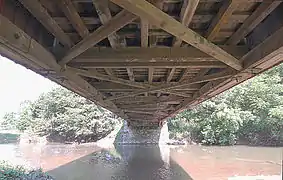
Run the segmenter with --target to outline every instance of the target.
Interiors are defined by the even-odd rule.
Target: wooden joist
[[[150,23],[160,27],[161,28],[195,47],[228,65],[237,70],[241,70],[242,66],[240,62],[234,57],[222,49],[210,42],[208,40],[191,30],[180,23],[167,14],[161,11],[157,8],[151,4],[144,0],[111,0],[111,1],[129,11],[139,16],[139,17],[147,19]]]
[[[130,81],[135,81],[133,69],[131,68],[126,68],[129,78]],[[124,67],[126,66],[122,66],[122,68]]]
[[[108,5],[109,1],[107,0],[103,1],[99,0],[92,0],[92,1],[94,5],[100,20],[102,24],[105,24],[109,22],[112,18],[111,12],[110,11],[108,7]],[[108,39],[112,48],[116,49],[117,48],[125,47],[126,46],[126,42],[125,38],[120,38],[115,32],[108,35]]]
[[[109,1],[93,0],[92,0],[100,20],[102,24],[105,24],[109,22],[112,18],[112,16],[109,7]],[[110,34],[109,33],[108,38],[109,42],[112,48],[114,49],[126,47],[126,39],[118,36],[116,32],[114,32]],[[129,68],[127,68],[127,70],[129,77],[131,81],[134,81],[134,77],[131,69]]]
[[[114,91],[121,92],[127,92],[139,90],[140,88],[129,86],[121,84],[109,82],[94,82],[91,84],[99,90],[99,91],[104,92],[116,92]],[[181,88],[177,88],[174,90],[183,91],[193,91],[197,90],[201,88],[201,85],[197,84],[193,84],[191,85],[185,86]],[[159,82],[152,82],[152,85],[157,86],[159,86],[163,83]]]
[[[212,81],[214,80],[227,78],[232,76],[233,74],[230,72],[232,71],[223,71],[225,72],[216,73],[211,75],[207,75],[201,78],[196,78],[189,80],[185,80],[181,82],[175,83],[170,83],[166,84],[156,87],[148,88],[144,90],[136,91],[138,92],[129,93],[117,96],[107,98],[109,99],[107,100],[113,100],[127,97],[136,96],[140,94],[152,92],[168,90],[173,89],[179,87],[181,87],[192,84],[205,82]]]
[[[153,82],[153,79],[154,69],[152,65],[149,69],[148,67],[148,82],[151,83]]]
[[[50,15],[45,8],[41,5],[39,1],[29,0],[19,0],[24,6],[25,8],[29,10],[32,15],[51,33],[53,34],[55,38],[59,40],[64,46],[71,47],[73,44],[71,40],[65,33],[52,17]]]
[[[147,20],[146,19],[142,19],[140,20],[141,22],[141,47],[148,47],[149,33],[149,24]]]
[[[227,1],[223,1],[223,4],[219,10],[218,14],[215,17],[212,21],[209,27],[206,35],[207,39],[212,41],[217,35],[221,28],[229,19],[232,15],[232,13],[236,10],[238,5],[240,3],[234,0],[225,0]]]
[[[278,6],[281,2],[282,1],[275,1],[271,2],[262,2],[259,6],[252,14],[252,15],[247,18],[241,26],[237,30],[228,40],[226,43],[227,44],[235,45],[237,44],[247,35],[261,22]]]
[[[184,0],[183,3],[180,14],[180,21],[184,26],[188,27],[195,13],[197,7],[199,3],[199,0]],[[182,39],[176,38],[174,38],[173,42],[173,46],[178,47],[180,47],[182,42]]]
[[[77,74],[88,77],[106,81],[112,82],[129,86],[140,88],[142,89],[153,88],[154,86],[149,84],[136,82],[135,81],[131,81],[115,77],[101,74],[97,72],[94,70],[86,70],[69,67],[67,67],[68,71],[73,72],[71,73]],[[191,95],[180,92],[174,91],[175,90],[168,91],[164,90],[166,91],[161,91],[165,93],[173,94],[184,97],[191,97]]]
[[[176,69],[176,67],[174,67],[168,71],[168,73],[167,77],[166,82],[170,82],[172,79]]]
[[[144,48],[134,47],[120,48],[115,50],[111,48],[99,48],[93,47],[88,50],[73,60],[72,62],[102,62],[100,61],[107,62],[133,62],[131,61],[140,62],[159,62],[163,61],[167,62],[170,61],[201,61],[203,60],[208,61],[218,61],[212,57],[193,47],[171,47],[173,48],[165,47]],[[248,48],[245,46],[220,46],[221,48],[230,53],[235,57],[240,58],[248,52]]]
[[[36,64],[37,66],[48,70],[51,69],[63,77],[65,77],[65,81],[69,84],[73,84],[73,88],[78,90],[86,97],[101,106],[106,108],[110,110],[118,115],[123,118],[127,118],[124,113],[119,110],[115,104],[109,101],[104,100],[104,96],[91,85],[86,81],[78,75],[74,74],[68,70],[62,71],[62,67],[57,63],[55,57],[38,43],[37,41],[33,39],[23,31],[16,26],[2,15],[0,15],[0,53],[19,62],[23,61],[22,59],[31,64]],[[19,36],[15,36],[16,33]]]
[[[283,54],[282,56],[283,48],[283,40],[281,37],[283,33],[283,27],[275,32],[249,52],[249,53],[242,58],[241,59],[244,65],[244,69],[236,74],[230,78],[210,82],[206,84],[197,92],[193,96],[193,98],[188,98],[181,104],[177,106],[175,110],[170,112],[169,116],[167,118],[172,116],[186,108],[189,108],[230,88],[256,75],[249,72],[249,69],[256,69],[260,70],[256,73],[259,73],[274,66],[279,64],[282,60]],[[160,119],[165,120],[166,118]]]
[[[70,49],[67,53],[62,59],[59,63],[62,65],[66,64],[74,58],[81,54],[82,53],[102,40],[126,25],[127,24],[135,19],[136,17],[135,15],[124,10],[123,10],[115,16],[105,24],[101,26],[95,31],[81,41]]]
[[[75,28],[78,33],[82,38],[86,37],[89,33],[88,29],[87,28],[79,15],[73,4],[71,0],[59,0],[58,2],[65,15],[71,23],[74,28]]]
[[[127,71],[130,79],[134,79],[133,72],[130,68],[146,68],[150,67],[149,70],[149,80],[152,80],[153,69],[151,68],[228,68],[226,67],[228,66],[221,62],[215,61],[201,61],[197,62],[124,62],[126,63],[120,62],[76,62],[68,64],[72,67],[89,69],[94,68],[127,68]]]

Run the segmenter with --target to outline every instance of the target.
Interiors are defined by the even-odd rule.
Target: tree
[[[14,112],[8,112],[10,113],[6,113],[3,118],[3,121],[1,123],[2,128],[7,129],[14,129],[16,125],[16,113]]]
[[[238,140],[246,140],[249,144],[270,145],[283,145],[283,64],[282,64],[274,68],[229,90],[209,100],[202,103],[192,110],[187,110],[181,113],[169,121],[169,127],[171,130],[171,137],[184,138],[190,134],[190,139],[206,144],[234,144]]]

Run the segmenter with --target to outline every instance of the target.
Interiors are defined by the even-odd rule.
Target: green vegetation
[[[38,180],[38,179],[45,180],[53,180],[53,178],[43,172],[41,169],[29,171],[24,168],[25,167],[19,166],[14,166],[6,162],[0,162],[0,180]]]
[[[238,143],[242,143],[256,145],[283,145],[283,64],[282,64],[253,79],[249,80],[210,100],[202,103],[194,109],[185,111],[173,118],[169,120],[170,137],[179,140],[187,139],[204,144],[211,145],[232,145]],[[6,114],[0,125],[9,129],[16,129],[22,131],[29,131],[37,134],[41,136],[47,136],[51,141],[62,142],[88,142],[95,141],[107,135],[114,129],[115,125],[119,120],[114,114],[96,105],[90,101],[63,88],[57,88],[52,91],[41,95],[35,102],[26,101],[22,103],[19,111]]]
[[[59,142],[88,142],[95,141],[105,136],[113,130],[118,120],[116,116],[110,112],[96,105],[90,101],[74,93],[63,88],[57,88],[45,94],[42,94],[35,102],[26,101],[21,104],[20,110],[16,113],[15,112],[6,114],[2,123],[2,127],[6,127],[12,129],[17,129],[21,131],[29,131],[37,134],[41,136],[47,136],[48,140]]]
[[[169,128],[171,138],[180,139],[186,139],[209,145],[230,145],[243,142],[253,145],[272,145],[283,146],[283,64],[280,65],[274,68],[257,77],[254,78],[223,93],[212,99],[202,103],[192,110],[186,110],[175,117],[169,120]]]

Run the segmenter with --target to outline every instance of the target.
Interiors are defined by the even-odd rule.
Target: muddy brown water
[[[34,167],[40,167],[58,180],[92,180],[97,179],[102,180],[106,179],[113,180],[124,180],[171,179],[177,180],[188,179],[204,180],[223,179],[231,179],[236,176],[268,176],[272,179],[281,179],[282,148],[260,147],[238,146],[229,146],[223,147],[215,146],[211,147],[201,146],[156,146],[152,145],[134,146],[118,146],[107,149],[101,148],[95,145],[75,145],[53,144],[44,145],[36,144],[28,144],[24,145],[14,144],[2,144],[0,147],[0,160],[7,160],[13,163]]]

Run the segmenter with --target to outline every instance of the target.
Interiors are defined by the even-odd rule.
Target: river
[[[188,179],[200,180],[243,179],[244,176],[268,176],[268,179],[281,179],[282,148],[260,147],[238,146],[209,146],[211,147],[193,145],[191,146],[156,146],[152,145],[134,146],[118,146],[106,149],[101,148],[93,144],[77,145],[53,144],[44,145],[38,144],[27,144],[23,145],[15,144],[0,144],[0,160],[7,160],[13,163],[22,164],[33,167],[40,167],[56,179],[61,180],[92,180],[97,179],[102,180],[107,179],[124,180],[171,179],[177,180]]]

